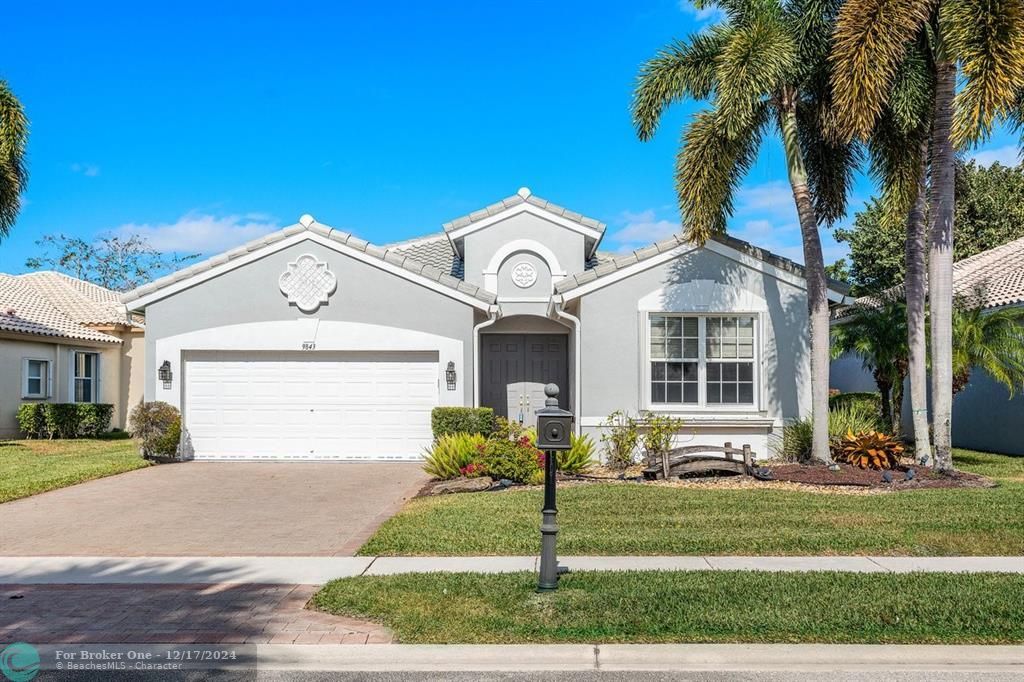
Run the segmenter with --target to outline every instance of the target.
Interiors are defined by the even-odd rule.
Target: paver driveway
[[[191,462],[153,467],[101,479],[0,505],[0,556],[51,555],[88,556],[332,556],[353,554],[372,532],[427,480],[418,464],[410,463]]]

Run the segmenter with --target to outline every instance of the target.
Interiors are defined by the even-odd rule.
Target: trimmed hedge
[[[160,401],[140,402],[132,410],[129,416],[129,428],[132,435],[139,443],[142,456],[147,459],[172,459],[177,457],[181,432],[181,419],[179,410],[168,403]]]
[[[54,438],[67,439],[81,437],[96,437],[109,431],[114,406],[110,404],[76,403],[53,403],[39,402],[22,404],[17,413],[19,428],[26,438]]]
[[[840,393],[829,397],[829,409],[836,409],[851,406],[857,404],[863,404],[875,414],[881,413],[881,397],[879,393],[869,392],[850,392],[848,393]]]
[[[483,407],[479,408],[461,407],[437,407],[432,410],[431,417],[432,430],[434,438],[437,439],[444,435],[459,433],[479,434],[487,436],[494,430],[494,412],[492,408]]]

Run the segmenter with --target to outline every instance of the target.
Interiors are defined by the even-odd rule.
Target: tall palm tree
[[[15,221],[21,207],[21,196],[26,187],[28,176],[25,156],[28,133],[28,122],[21,104],[9,88],[5,81],[0,80],[0,238],[7,236]]]
[[[772,128],[779,135],[784,148],[788,177],[799,221],[803,243],[810,328],[813,437],[812,456],[830,463],[828,436],[829,315],[826,277],[818,225],[834,222],[845,213],[848,184],[859,157],[857,145],[836,142],[825,131],[831,114],[827,58],[839,0],[726,0],[720,3],[726,14],[726,20],[684,41],[677,41],[663,49],[641,67],[632,105],[633,121],[639,138],[646,141],[655,135],[662,113],[668,106],[683,99],[710,100],[710,107],[696,114],[686,128],[676,164],[676,187],[685,237],[699,244],[724,229],[732,212],[732,195],[754,162],[759,146]]]
[[[969,384],[972,369],[980,369],[1008,389],[1011,398],[1018,389],[1024,389],[1024,308],[1009,308],[987,311],[977,308],[969,308],[958,304],[954,309],[953,320],[953,394],[959,393]]]
[[[881,299],[854,305],[848,312],[832,329],[832,353],[834,358],[848,352],[860,358],[864,367],[874,378],[881,397],[881,422],[897,434],[901,433],[901,413],[905,380],[908,368],[908,344],[906,305],[895,296]]]
[[[852,136],[868,137],[888,103],[891,86],[910,47],[923,40],[929,45],[935,86],[930,147],[930,192],[929,299],[931,319],[933,419],[936,468],[951,471],[952,331],[952,267],[955,165],[955,148],[968,146],[989,135],[997,118],[1012,119],[1024,77],[1024,0],[846,0],[838,18],[833,54],[833,86],[840,129]],[[964,82],[957,93],[958,65]]]

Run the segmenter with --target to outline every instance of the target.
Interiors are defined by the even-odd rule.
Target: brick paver
[[[342,644],[388,643],[393,639],[390,631],[374,623],[312,611],[303,607],[317,588],[310,585],[189,584],[185,585],[0,585],[0,643],[22,641],[34,644],[55,643],[241,643]]]
[[[189,462],[148,468],[68,487],[0,505],[0,555],[15,556],[340,556],[354,554],[368,536],[428,479],[418,464],[391,462]]]

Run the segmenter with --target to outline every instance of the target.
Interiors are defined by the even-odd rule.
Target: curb
[[[515,645],[394,645],[387,644],[350,647],[287,645],[258,645],[257,650],[258,670],[387,672],[412,671],[689,671],[888,672],[981,672],[1024,673],[1024,646],[930,645],[886,645],[692,644],[632,645],[613,644]]]

